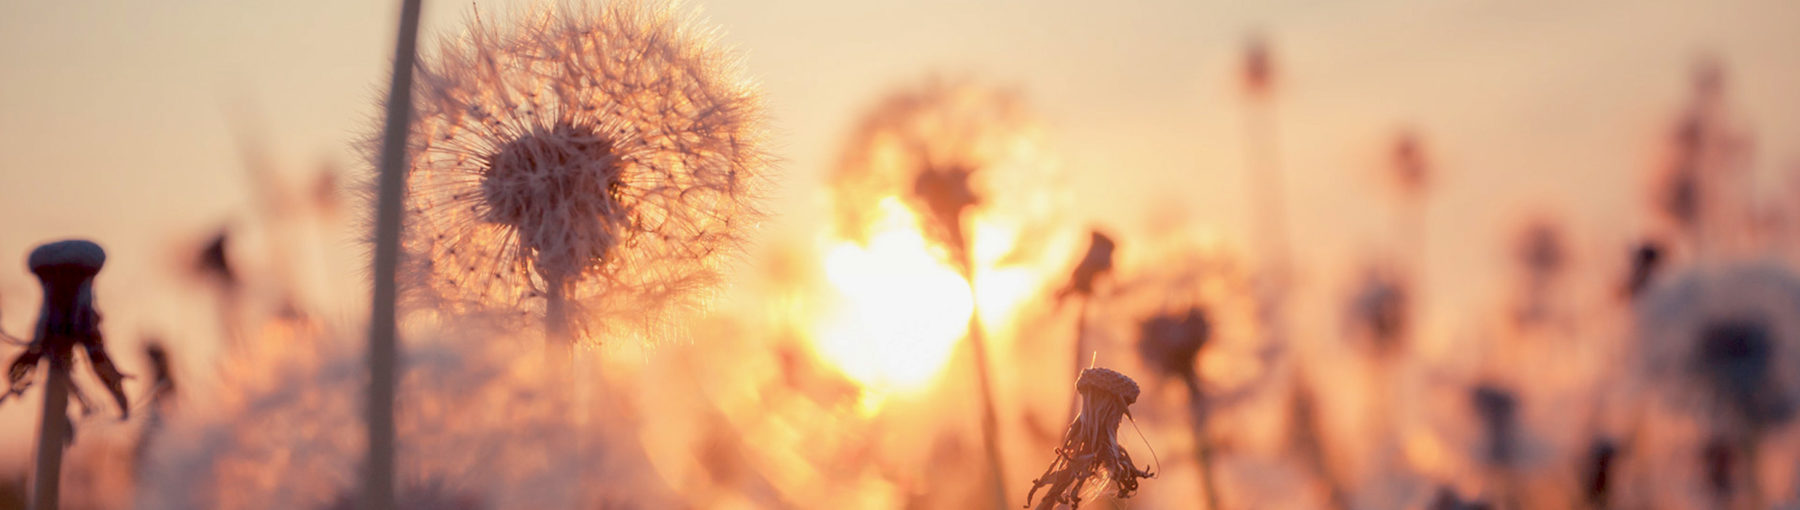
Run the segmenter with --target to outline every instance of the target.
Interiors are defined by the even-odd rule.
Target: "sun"
[[[839,239],[828,240],[823,268],[829,287],[826,306],[815,323],[816,349],[844,373],[868,389],[884,392],[911,392],[925,387],[940,373],[964,334],[975,304],[969,285],[942,257],[919,229],[915,214],[895,197],[881,199],[866,243]]]

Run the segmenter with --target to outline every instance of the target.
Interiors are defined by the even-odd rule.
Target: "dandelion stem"
[[[1075,386],[1083,369],[1087,368],[1083,363],[1084,354],[1087,350],[1086,334],[1088,308],[1091,299],[1084,295],[1078,310],[1077,322],[1074,343],[1074,353],[1072,361],[1074,368],[1072,372],[1075,376],[1071,381],[1071,388]],[[1078,415],[1080,410],[1080,399],[1078,394],[1071,401],[1068,417],[1065,423],[1072,423]]]
[[[398,382],[396,325],[397,275],[403,200],[405,195],[408,130],[411,121],[413,76],[416,59],[416,43],[422,0],[403,0],[387,105],[380,166],[373,273],[369,344],[370,384],[367,397],[367,462],[364,475],[363,509],[388,510],[395,507],[395,442],[394,403]]]
[[[566,279],[558,277],[548,277],[546,284],[545,330],[547,346],[554,353],[563,354],[565,358],[572,361],[573,357],[570,353],[573,347],[573,339],[567,313]]]
[[[1206,428],[1208,417],[1205,397],[1200,386],[1197,374],[1190,372],[1181,377],[1186,387],[1189,400],[1189,410],[1195,457],[1200,476],[1201,485],[1208,510],[1217,510],[1221,508],[1211,462],[1211,449]]]
[[[993,481],[995,508],[1007,508],[1005,489],[1007,481],[999,440],[998,421],[988,359],[988,354],[980,321],[979,306],[972,306],[968,325],[967,336],[974,355],[974,361],[982,404],[981,426],[983,443]],[[976,300],[973,256],[964,249],[963,275],[970,285],[972,302]]]
[[[61,465],[68,430],[70,426],[67,414],[69,387],[68,379],[70,358],[64,353],[51,353],[43,402],[43,407],[38,438],[33,497],[30,509],[35,510],[53,510],[58,508]]]

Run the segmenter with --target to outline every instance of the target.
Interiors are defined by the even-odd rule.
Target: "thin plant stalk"
[[[1276,138],[1278,133],[1271,99],[1264,97],[1252,98],[1246,112],[1247,154],[1249,161],[1253,221],[1251,226],[1256,234],[1260,234],[1260,244],[1269,263],[1268,270],[1279,282],[1285,281],[1290,262],[1288,224],[1285,208],[1285,189]]]
[[[1088,348],[1086,339],[1087,318],[1091,297],[1083,295],[1078,309],[1074,343],[1074,354],[1072,358],[1073,369],[1072,373],[1077,375],[1071,381],[1071,388],[1078,381],[1081,371],[1089,366],[1082,362]],[[1079,414],[1081,404],[1079,397],[1071,400],[1068,418],[1065,423],[1073,422]]]
[[[1212,461],[1211,448],[1206,426],[1208,418],[1207,403],[1196,374],[1190,372],[1181,377],[1186,388],[1189,401],[1189,415],[1194,444],[1194,453],[1206,504],[1205,508],[1209,510],[1218,510],[1222,508],[1219,501],[1218,486],[1215,482]]]
[[[990,474],[994,478],[993,491],[995,507],[1001,509],[1008,508],[1005,491],[1007,481],[999,438],[999,428],[988,358],[988,353],[980,321],[979,304],[971,307],[967,334],[973,354],[982,406],[981,425],[984,450],[988,459]],[[965,243],[963,267],[963,275],[970,287],[972,304],[978,302],[976,285],[974,256]]]
[[[37,445],[37,456],[35,466],[34,488],[30,509],[35,510],[54,510],[58,508],[61,467],[67,433],[70,427],[67,414],[69,389],[70,359],[53,354],[49,358],[49,365],[43,400],[43,407]]]
[[[398,32],[382,142],[377,209],[369,342],[370,383],[367,402],[367,462],[364,474],[363,508],[370,510],[390,510],[395,508],[395,464],[396,442],[394,402],[398,384],[396,315],[397,283],[403,199],[405,195],[408,134],[412,112],[413,73],[416,61],[416,44],[422,0],[402,0]]]

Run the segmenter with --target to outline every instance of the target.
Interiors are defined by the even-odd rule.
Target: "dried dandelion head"
[[[1096,230],[1091,232],[1090,243],[1084,255],[1071,276],[1068,286],[1058,293],[1059,300],[1070,295],[1091,296],[1094,292],[1096,281],[1113,270],[1116,245],[1112,238]]]
[[[50,360],[53,371],[60,366],[64,370],[73,369],[75,348],[84,350],[91,367],[120,407],[123,417],[129,417],[129,408],[123,386],[123,376],[109,358],[99,327],[101,318],[94,306],[93,279],[105,264],[105,251],[97,244],[84,240],[67,240],[40,245],[29,254],[27,264],[32,273],[38,278],[43,291],[42,307],[32,340],[8,368],[8,391],[0,396],[0,400],[24,393],[30,386],[32,373],[41,361]],[[86,403],[77,386],[70,386],[71,392],[79,402]]]
[[[1140,392],[1138,385],[1128,376],[1106,368],[1090,368],[1082,371],[1077,381],[1077,389],[1082,401],[1080,413],[1065,434],[1062,445],[1056,450],[1056,458],[1041,476],[1033,481],[1033,487],[1028,494],[1027,507],[1040,488],[1048,488],[1038,508],[1049,508],[1062,502],[1079,509],[1084,486],[1090,479],[1099,478],[1096,483],[1102,485],[1111,484],[1120,498],[1128,498],[1138,489],[1138,479],[1153,476],[1148,466],[1140,470],[1134,466],[1129,454],[1117,441],[1117,431],[1122,419],[1129,414],[1128,406],[1134,403]]]
[[[763,148],[763,107],[756,90],[740,77],[735,56],[719,47],[714,32],[666,5],[612,2],[598,8],[557,13],[533,12],[494,26],[477,20],[463,36],[448,40],[420,65],[407,187],[405,249],[409,259],[408,281],[435,309],[452,311],[521,310],[544,315],[566,300],[576,336],[594,336],[583,318],[622,334],[655,325],[716,280],[718,267],[760,216],[755,207],[771,160]]]
[[[1012,186],[1013,181],[1043,183],[1035,122],[1028,117],[1022,100],[1010,91],[977,85],[972,82],[934,78],[886,97],[866,115],[852,135],[846,151],[830,179],[839,235],[848,240],[866,240],[880,208],[873,206],[890,197],[900,199],[916,211],[921,228],[936,245],[946,248],[948,261],[960,266],[968,263],[971,240],[965,225],[972,210],[978,206],[1029,214],[1048,201],[1030,202],[1036,190]]]
[[[1740,263],[1723,267],[1693,270],[1656,286],[1637,303],[1636,329],[1648,378],[1682,411],[1709,420],[1719,429],[1752,433],[1791,422],[1800,408],[1800,278],[1785,267],[1771,263]]]

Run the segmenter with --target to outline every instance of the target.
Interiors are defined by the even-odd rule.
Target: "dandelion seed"
[[[1084,485],[1091,480],[1111,485],[1118,498],[1130,498],[1138,488],[1138,479],[1153,476],[1148,466],[1141,470],[1133,465],[1130,455],[1118,442],[1117,433],[1121,420],[1129,414],[1128,406],[1136,401],[1140,391],[1136,382],[1121,373],[1105,368],[1091,368],[1083,371],[1076,386],[1083,403],[1081,413],[1069,427],[1053,461],[1041,477],[1034,480],[1026,502],[1028,509],[1038,490],[1048,487],[1037,509],[1046,510],[1062,502],[1078,510]]]
[[[413,126],[404,247],[411,261],[412,287],[435,308],[455,312],[524,308],[545,320],[547,336],[566,341],[648,331],[681,307],[697,303],[698,294],[716,280],[719,266],[760,216],[753,203],[761,194],[770,159],[762,150],[762,105],[756,91],[740,78],[734,56],[720,49],[713,33],[668,7],[611,2],[595,12],[531,13],[496,28],[477,21],[463,37],[449,40],[421,66],[414,99],[419,111]]]

